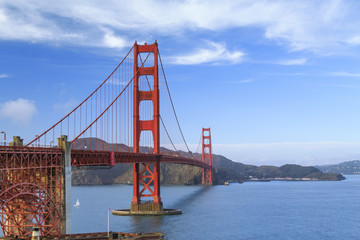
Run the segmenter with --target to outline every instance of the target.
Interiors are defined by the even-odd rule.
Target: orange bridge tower
[[[159,108],[159,90],[158,67],[158,45],[155,40],[155,43],[150,45],[138,45],[135,41],[134,50],[134,79],[133,102],[133,153],[139,153],[140,136],[142,131],[151,131],[153,136],[154,150],[153,154],[160,154],[160,140],[159,119],[160,115]],[[141,168],[139,163],[133,163],[133,196],[130,211],[163,211],[163,206],[160,195],[160,158],[154,162],[143,162]],[[153,120],[140,120],[140,115],[139,110],[141,101],[147,101],[145,100],[151,101],[153,105]],[[139,90],[139,80],[140,76],[152,76],[153,80],[153,89],[149,91],[143,91]],[[150,67],[144,67],[141,58],[139,63],[139,57],[140,53],[153,53],[148,56],[153,56],[153,61],[154,65]],[[141,204],[141,197],[152,197],[152,203]]]
[[[208,165],[212,166],[212,154],[211,135],[210,128],[203,128],[202,131],[202,162],[205,163],[210,164]],[[203,168],[203,174],[202,183],[208,185],[212,185],[212,168]]]

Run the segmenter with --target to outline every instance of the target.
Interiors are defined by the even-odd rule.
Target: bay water
[[[360,239],[360,175],[356,176],[347,176],[345,181],[313,181],[293,182],[283,181],[238,183],[233,183],[228,186],[161,186],[161,195],[165,208],[174,208],[183,210],[183,214],[170,216],[117,216],[109,214],[109,209],[122,209],[129,208],[132,196],[132,186],[128,185],[82,186],[72,186],[72,205],[79,199],[80,207],[72,207],[72,233],[95,232],[106,232],[109,220],[110,231],[133,232],[159,232],[164,233],[167,239],[181,240],[190,239]]]
[[[172,216],[120,216],[110,215],[109,220],[110,230],[126,232],[159,232],[164,233],[167,239],[181,240],[190,239],[360,239],[360,176],[347,176],[345,181],[306,181],[300,182],[288,181],[254,182],[239,184],[234,183],[227,186],[161,186],[161,195],[165,208],[180,208],[184,214]],[[115,209],[129,208],[132,196],[132,186],[126,185],[113,185],[109,186],[88,186],[72,187],[72,194],[73,202],[80,198],[81,205],[77,208],[73,206],[72,217],[72,229],[74,233],[81,232],[106,231],[108,208]]]

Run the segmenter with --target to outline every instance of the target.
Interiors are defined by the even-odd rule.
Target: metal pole
[[[107,228],[107,235],[109,238],[109,213],[111,209],[109,208],[107,212],[108,214]]]

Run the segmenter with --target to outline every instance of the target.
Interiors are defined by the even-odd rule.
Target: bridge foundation
[[[163,211],[163,204],[161,203],[146,202],[144,203],[131,203],[131,206],[130,211],[132,212],[136,211],[135,212],[141,211],[142,212],[159,212]]]

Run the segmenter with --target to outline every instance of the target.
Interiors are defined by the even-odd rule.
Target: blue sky
[[[109,74],[136,40],[141,43],[158,41],[172,95],[185,136],[193,151],[196,150],[202,127],[212,127],[213,151],[240,162],[259,165],[280,165],[286,163],[296,163],[305,165],[335,163],[360,158],[360,116],[359,112],[360,74],[359,66],[360,54],[360,2],[335,0],[319,1],[105,1],[12,1],[2,0],[0,4],[0,131],[5,131],[8,137],[19,135],[28,140],[54,123],[91,93]],[[174,135],[179,135],[173,122],[169,126]],[[175,137],[175,142],[181,145],[181,137]]]

